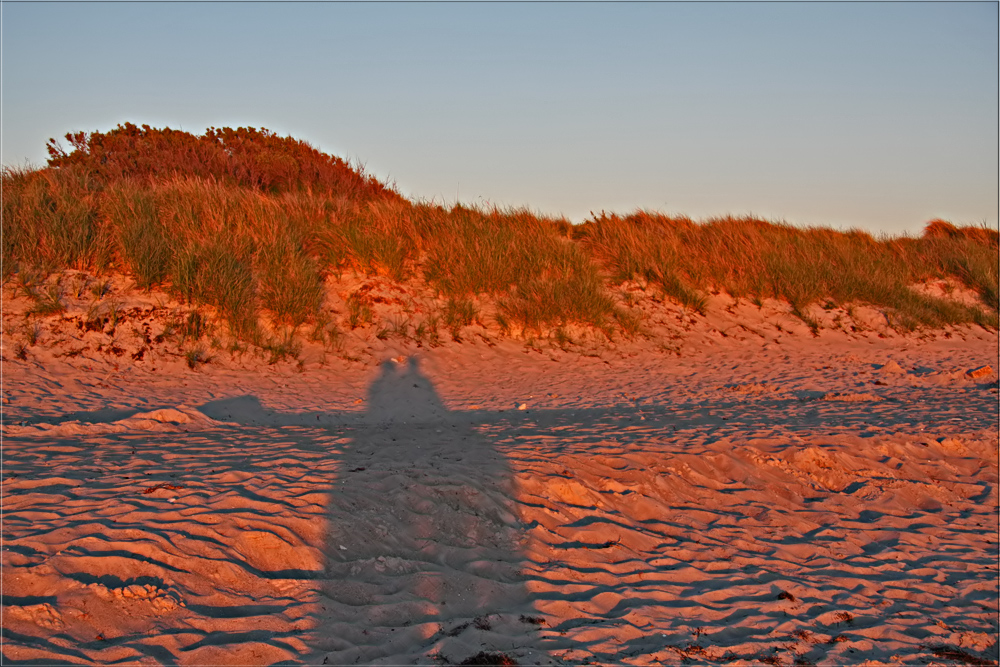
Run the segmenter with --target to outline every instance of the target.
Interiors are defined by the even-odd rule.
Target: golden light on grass
[[[192,303],[214,307],[237,338],[265,346],[274,339],[274,327],[330,326],[321,312],[325,277],[350,270],[402,283],[415,278],[425,281],[448,301],[436,318],[456,337],[475,318],[487,318],[509,335],[558,335],[565,340],[567,324],[630,336],[642,333],[641,321],[608,297],[613,287],[635,279],[702,315],[708,295],[720,292],[757,302],[768,298],[786,301],[815,332],[820,325],[809,313],[810,305],[882,307],[896,330],[966,323],[997,327],[997,232],[981,227],[957,227],[941,219],[929,222],[922,237],[874,238],[866,232],[797,227],[748,217],[711,219],[704,222],[641,211],[626,216],[600,213],[577,227],[521,209],[446,207],[407,201],[389,188],[297,140],[250,128],[208,130],[204,136],[126,124],[106,133],[69,134],[70,153],[51,142],[49,166],[41,170],[4,169],[4,277],[44,275],[66,268],[124,272],[141,288],[161,287]],[[954,280],[981,295],[979,304],[959,303],[912,290],[912,284],[934,279]],[[351,329],[372,322],[359,301],[350,315]],[[426,331],[429,322],[410,321],[407,329]],[[469,299],[489,304],[485,311]],[[260,329],[262,315],[271,325]]]

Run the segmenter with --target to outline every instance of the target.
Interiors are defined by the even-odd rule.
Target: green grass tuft
[[[369,304],[363,295],[354,293],[349,296],[347,303],[348,309],[348,322],[351,329],[353,330],[372,323],[373,319],[373,313]]]
[[[155,193],[133,181],[127,181],[115,185],[106,192],[104,210],[109,225],[114,231],[119,255],[127,268],[134,277],[138,286],[145,289],[161,284],[170,274],[173,257],[172,249],[175,244],[158,214]]]
[[[35,304],[29,309],[28,314],[33,315],[45,316],[58,314],[65,311],[65,306],[62,301],[61,291],[59,285],[53,284],[41,292],[34,292],[28,293],[35,299]]]
[[[188,367],[192,370],[196,370],[197,366],[207,364],[211,362],[213,358],[206,351],[203,346],[198,346],[188,350],[185,354],[185,359]]]
[[[474,303],[470,300],[465,298],[455,298],[453,297],[448,299],[444,309],[443,316],[444,325],[450,332],[453,339],[457,341],[461,340],[460,333],[463,327],[471,325],[474,321],[478,314],[478,310]]]

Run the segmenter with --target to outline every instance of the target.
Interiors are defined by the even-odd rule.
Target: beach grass
[[[696,313],[705,313],[709,295],[721,292],[757,303],[764,299],[781,299],[812,328],[811,305],[867,305],[882,309],[900,331],[961,323],[997,328],[998,233],[984,226],[958,227],[941,220],[930,221],[921,237],[875,237],[865,232],[801,227],[749,217],[715,218],[700,222],[641,210],[627,215],[600,213],[579,225],[526,210],[410,202],[390,187],[303,142],[254,128],[211,129],[201,136],[126,124],[106,133],[68,134],[71,152],[50,141],[47,167],[3,169],[3,279],[50,274],[66,268],[125,273],[142,289],[163,288],[189,303],[214,307],[236,337],[270,348],[276,359],[294,353],[294,332],[307,323],[321,333],[329,328],[322,309],[326,279],[351,271],[400,283],[422,280],[442,298],[442,310],[421,322],[385,327],[386,335],[428,337],[440,323],[456,338],[473,322],[488,324],[482,303],[492,304],[488,316],[505,333],[526,336],[556,331],[567,341],[566,325],[579,325],[634,336],[642,330],[639,317],[612,297],[614,287],[635,280]],[[940,279],[963,285],[980,295],[974,305],[913,290],[914,283]],[[373,313],[363,294],[348,298],[348,324],[352,329],[373,324]],[[39,312],[53,310],[59,300],[40,296]]]
[[[922,238],[875,238],[861,230],[842,232],[826,228],[804,228],[747,217],[714,218],[703,223],[641,211],[628,216],[603,214],[587,221],[573,232],[607,271],[612,281],[640,280],[657,286],[665,295],[702,313],[708,292],[725,292],[734,297],[758,301],[767,297],[788,302],[795,313],[808,322],[807,307],[820,302],[840,306],[863,304],[886,309],[903,328],[970,323],[996,328],[998,251],[996,232],[978,226],[946,236],[936,233],[942,221],[931,223]],[[981,294],[981,305],[965,305],[914,291],[910,285],[932,279],[954,279]]]

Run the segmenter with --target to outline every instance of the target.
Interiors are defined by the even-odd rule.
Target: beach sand
[[[674,349],[641,341],[583,351],[482,337],[432,347],[367,339],[362,361],[308,356],[304,364],[224,357],[190,370],[179,353],[133,359],[139,344],[122,342],[124,352],[73,351],[85,338],[83,331],[15,355],[9,334],[4,349],[2,658],[6,664],[458,664],[483,652],[505,655],[521,664],[995,664],[998,652],[998,480],[997,333],[970,327],[902,335],[873,327],[861,332],[821,330],[816,337],[796,318],[754,307],[713,307],[679,329]],[[61,325],[74,332],[73,311],[45,319],[45,337]]]

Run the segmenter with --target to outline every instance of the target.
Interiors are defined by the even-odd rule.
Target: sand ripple
[[[5,662],[189,664],[397,664],[457,662],[482,650],[506,652],[523,664],[635,663],[896,664],[990,661],[996,654],[998,474],[995,394],[975,384],[960,392],[921,383],[833,395],[829,387],[773,389],[769,380],[693,385],[667,398],[511,410],[449,410],[415,363],[408,368],[386,365],[369,390],[365,411],[267,408],[252,394],[87,420],[85,414],[5,426],[3,486],[3,657]]]

